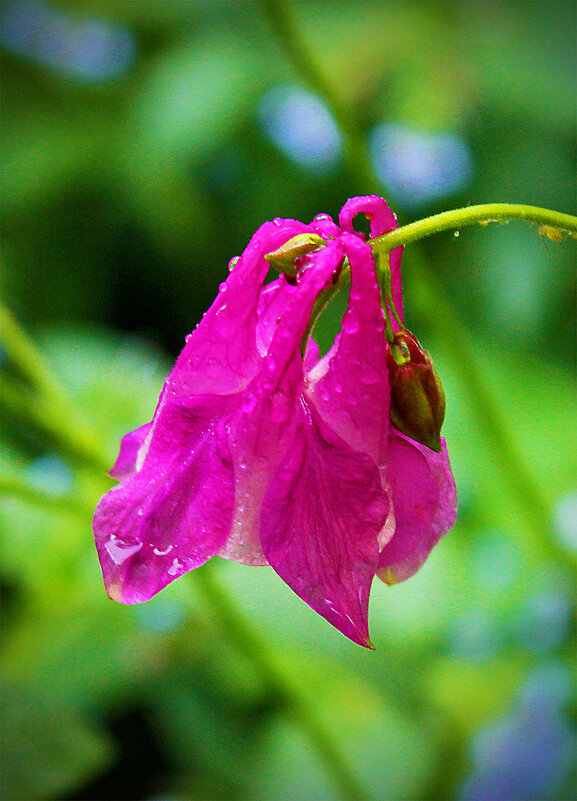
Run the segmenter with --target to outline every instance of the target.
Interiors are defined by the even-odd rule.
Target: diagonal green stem
[[[559,547],[551,534],[551,511],[550,504],[530,464],[511,433],[505,414],[489,384],[480,365],[470,333],[453,307],[448,295],[438,281],[432,279],[425,260],[418,253],[413,255],[411,264],[430,308],[443,308],[443,324],[434,330],[458,369],[457,373],[469,402],[467,407],[473,411],[491,449],[493,462],[517,507],[524,511],[525,534],[531,536],[532,550],[540,564],[545,564],[552,558],[565,564],[573,571],[574,560],[566,551]]]
[[[15,381],[2,378],[0,382],[0,397],[4,406],[9,408],[11,412],[43,432],[48,438],[57,443],[65,454],[75,460],[91,464],[100,472],[106,473],[111,466],[103,450],[99,436],[82,421],[76,409],[57,380],[51,373],[37,348],[6,307],[0,305],[0,341],[10,362],[16,367],[28,386],[22,387]]]
[[[241,652],[250,659],[264,686],[280,700],[286,710],[302,728],[346,801],[364,801],[368,796],[335,741],[311,707],[305,696],[299,693],[292,680],[279,666],[265,640],[253,628],[230,598],[213,573],[214,567],[208,566],[194,573],[195,584],[215,613],[222,627]],[[12,411],[49,435],[63,452],[81,459],[99,472],[108,466],[98,438],[94,443],[78,419],[76,410],[50,372],[34,343],[19,326],[7,310],[3,310],[0,332],[2,342],[10,359],[35,391],[19,386],[16,382],[4,381],[2,387],[3,401]],[[14,477],[0,476],[0,495],[11,496],[40,507],[77,514],[83,511],[82,499],[53,498]]]
[[[215,576],[214,564],[208,564],[196,571],[193,580],[194,586],[217,614],[220,625],[229,638],[256,669],[265,687],[302,728],[346,801],[365,801],[368,797],[366,791],[331,734],[311,708],[304,694],[300,692],[274,655],[264,638],[251,626]]]
[[[518,505],[525,513],[545,550],[550,542],[550,511],[538,481],[524,455],[512,445],[514,440],[499,405],[485,379],[466,329],[461,322],[450,297],[446,296],[425,260],[417,255],[420,262],[420,280],[427,283],[434,308],[442,308],[453,337],[460,343],[449,351],[459,364],[458,374],[478,421],[489,434],[497,463],[503,477]],[[323,96],[339,125],[345,141],[345,154],[349,167],[358,171],[355,177],[366,181],[363,192],[381,190],[368,157],[366,146],[355,123],[353,115],[317,66],[310,47],[294,23],[290,0],[265,0],[262,4],[271,25],[282,42],[292,63],[302,80]],[[548,236],[566,230],[572,237],[577,231],[577,220],[574,216],[532,206],[513,204],[492,203],[442,213],[404,226],[370,241],[374,251],[385,253],[399,245],[413,243],[432,234],[473,224],[516,219],[551,227],[552,231],[542,230]],[[324,292],[322,300],[313,312],[318,314],[340,288],[350,282],[350,270],[343,269],[338,283]]]
[[[12,498],[46,511],[67,514],[82,518],[83,520],[90,519],[94,508],[80,497],[67,495],[52,495],[16,477],[0,474],[0,496]]]
[[[381,187],[372,170],[362,135],[345,103],[328,77],[320,68],[314,53],[303,36],[293,13],[292,4],[287,0],[259,0],[259,6],[264,12],[272,29],[285,50],[289,59],[296,67],[299,75],[308,86],[327,101],[333,116],[343,135],[343,155],[352,186],[363,187],[363,192],[381,192]]]

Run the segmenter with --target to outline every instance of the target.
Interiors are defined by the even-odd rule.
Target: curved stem
[[[453,334],[460,344],[450,351],[460,365],[459,375],[465,390],[472,400],[471,407],[479,422],[490,434],[497,463],[513,497],[529,519],[543,546],[550,541],[548,521],[550,514],[539,483],[522,452],[513,447],[508,425],[493,394],[487,385],[468,334],[453,306],[452,300],[442,291],[425,261],[421,258],[421,281],[426,281],[435,308],[443,308]],[[323,96],[339,125],[345,141],[345,151],[349,166],[358,170],[357,178],[366,181],[362,193],[381,190],[372,168],[364,142],[355,124],[353,116],[333,90],[315,63],[310,49],[293,23],[289,0],[263,0],[262,4],[273,27],[302,79]],[[577,233],[577,217],[529,205],[490,203],[445,212],[409,224],[370,241],[375,253],[386,253],[399,245],[412,243],[438,232],[457,229],[467,225],[518,219],[543,226],[542,233],[554,239],[560,238],[562,230],[573,236]],[[350,270],[343,269],[338,283],[323,292],[322,305],[326,305],[337,291],[350,282]]]
[[[369,797],[330,732],[313,712],[305,696],[298,691],[292,679],[281,666],[264,639],[245,619],[237,604],[233,602],[215,576],[214,564],[210,563],[193,572],[193,584],[217,615],[222,628],[241,653],[253,664],[266,688],[303,729],[342,795],[348,801],[364,801]]]
[[[290,61],[294,63],[303,82],[326,101],[335,120],[343,135],[343,158],[353,186],[357,185],[363,189],[362,194],[369,192],[379,193],[382,189],[373,172],[362,135],[342,98],[326,75],[319,67],[313,51],[307,42],[295,20],[292,5],[288,0],[260,0],[259,7],[263,9],[271,27],[284,48]]]
[[[400,227],[388,233],[370,240],[374,251],[389,251],[400,245],[410,244],[433,234],[475,224],[485,224],[495,221],[523,220],[552,228],[556,231],[564,231],[573,234],[577,234],[577,217],[552,210],[529,205],[502,203],[489,203],[443,212]]]

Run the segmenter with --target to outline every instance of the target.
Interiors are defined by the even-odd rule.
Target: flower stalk
[[[459,365],[458,374],[478,422],[488,433],[495,459],[502,476],[518,506],[530,522],[536,548],[544,554],[553,550],[560,559],[567,559],[566,552],[555,546],[550,534],[550,508],[532,468],[522,451],[514,446],[510,428],[491,389],[486,382],[467,329],[461,321],[452,301],[436,280],[428,263],[415,247],[413,251],[413,264],[417,263],[421,282],[426,283],[432,307],[444,309],[443,324],[438,326],[438,333],[452,344],[448,352]],[[366,144],[360,134],[352,111],[347,108],[316,62],[312,48],[296,25],[290,0],[263,0],[262,6],[272,28],[276,33],[296,71],[306,85],[323,97],[338,124],[344,139],[344,157],[349,173],[354,174],[353,186],[361,179],[365,191],[382,192],[382,184],[377,180],[367,152]],[[402,226],[370,241],[374,254],[386,254],[398,246],[415,243],[428,236],[445,231],[456,231],[468,225],[519,220],[539,225],[538,233],[558,243],[566,232],[572,237],[577,236],[577,217],[552,210],[523,204],[491,203],[448,211]],[[338,282],[323,292],[322,306],[326,306],[337,292],[350,282],[350,271],[343,268]]]
[[[194,585],[214,614],[220,626],[242,654],[250,660],[267,691],[279,701],[283,708],[302,728],[345,801],[365,801],[368,797],[365,789],[331,733],[313,709],[305,695],[300,693],[274,656],[266,640],[250,623],[228,595],[215,573],[213,564],[195,572]],[[0,341],[13,365],[33,389],[34,394],[16,382],[5,382],[2,394],[4,403],[50,437],[62,453],[82,461],[99,474],[108,467],[108,459],[100,445],[102,439],[87,431],[79,421],[77,411],[50,370],[41,353],[6,308],[1,308]],[[0,496],[13,498],[48,511],[83,516],[86,508],[83,499],[67,497],[53,497],[14,477],[2,475],[0,479]]]
[[[69,399],[57,379],[53,376],[34,343],[5,306],[0,305],[0,342],[10,363],[15,367],[25,384],[3,377],[0,383],[2,403],[13,413],[44,433],[49,439],[58,444],[62,452],[77,462],[87,463],[96,468],[100,474],[108,472],[109,462],[100,445],[100,437],[81,420],[76,408]]]
[[[312,709],[305,695],[299,691],[274,655],[268,643],[246,619],[215,574],[213,562],[196,571],[193,582],[194,587],[217,617],[218,623],[229,639],[256,669],[266,690],[305,732],[319,757],[346,801],[364,801],[370,797],[330,732]]]
[[[487,224],[491,222],[504,222],[519,220],[548,227],[557,232],[566,232],[572,235],[577,234],[577,217],[545,208],[521,204],[499,203],[488,203],[443,212],[400,227],[388,233],[371,240],[371,245],[375,253],[387,252],[400,245],[411,244],[431,235],[445,231],[457,230],[462,227],[477,224]],[[549,232],[547,237],[552,238]]]

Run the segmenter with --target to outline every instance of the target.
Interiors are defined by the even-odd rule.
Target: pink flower
[[[178,576],[199,566],[215,555],[252,565],[270,565],[306,603],[354,641],[370,648],[367,617],[370,587],[375,574],[390,584],[410,577],[423,563],[434,545],[456,520],[456,495],[445,444],[438,454],[397,431],[390,422],[390,392],[384,317],[370,245],[351,226],[359,211],[369,218],[373,238],[396,227],[396,220],[383,199],[373,196],[352,199],[342,208],[338,226],[326,215],[320,215],[309,225],[283,218],[260,226],[181,353],[164,386],[152,422],[124,436],[112,475],[121,481],[99,501],[94,520],[96,543],[109,597],[126,604],[148,600]],[[322,289],[334,280],[346,256],[351,268],[350,301],[332,349],[320,360],[315,342],[309,337],[303,361],[301,347],[314,303]],[[269,264],[264,257],[300,234],[315,234],[327,244],[300,258],[297,285],[283,276],[263,287]],[[402,316],[400,247],[390,253],[393,300]]]

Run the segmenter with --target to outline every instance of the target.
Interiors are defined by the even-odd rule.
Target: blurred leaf
[[[73,707],[59,702],[36,687],[5,681],[2,688],[3,731],[2,788],[3,798],[8,800],[36,801],[40,798],[59,798],[106,767],[112,757],[112,751],[102,734],[86,717]]]
[[[290,673],[298,677],[300,690],[327,727],[373,797],[399,800],[420,797],[434,764],[430,733],[422,731],[415,720],[399,709],[394,699],[385,693],[374,691],[369,684],[327,660],[308,655],[305,660],[286,652]],[[255,795],[264,799],[292,798],[297,799],[322,799],[334,796],[335,790],[299,731],[287,718],[278,718],[260,756]]]

